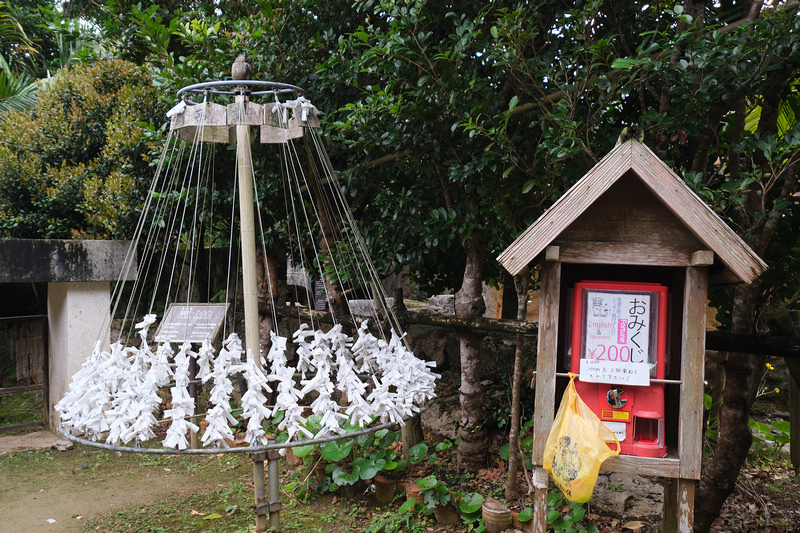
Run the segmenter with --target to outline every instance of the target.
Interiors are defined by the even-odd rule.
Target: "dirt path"
[[[0,533],[83,532],[87,521],[96,516],[110,514],[118,510],[138,506],[187,491],[200,491],[216,487],[218,480],[214,475],[214,468],[203,468],[211,460],[225,460],[209,456],[198,458],[126,454],[119,457],[114,453],[81,446],[62,452],[50,448],[60,437],[45,431],[12,437],[0,437],[0,471],[2,475],[0,486]]]

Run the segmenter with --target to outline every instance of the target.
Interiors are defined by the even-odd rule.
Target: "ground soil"
[[[174,456],[144,457],[137,454],[124,454],[121,458],[110,452],[79,446],[63,452],[50,449],[55,442],[63,439],[47,430],[22,435],[0,436],[0,463],[3,473],[0,489],[0,532],[12,533],[50,532],[54,533],[81,532],[92,518],[112,514],[118,510],[136,507],[166,497],[193,491],[201,491],[216,487],[217,479],[213,472],[204,472],[178,465]]]
[[[4,533],[55,532],[83,532],[90,521],[100,516],[108,516],[119,510],[137,507],[168,497],[214,489],[230,478],[246,478],[250,472],[245,461],[233,461],[233,466],[226,467],[226,457],[208,456],[185,458],[123,454],[120,458],[113,453],[81,446],[62,452],[50,449],[54,442],[62,438],[49,432],[37,432],[15,436],[0,436],[0,468],[3,472],[0,488],[0,530]],[[715,533],[761,532],[765,533],[800,532],[800,479],[784,460],[770,464],[750,464],[743,469],[735,493],[728,501],[714,528]],[[359,516],[348,523],[331,525],[326,532],[359,531],[377,508],[369,496],[335,494],[308,504],[316,508],[348,505]],[[637,531],[660,532],[660,517],[618,516],[595,514],[590,511],[591,521],[604,533]],[[503,494],[502,465],[495,466],[471,478],[487,494]],[[427,530],[438,532],[462,532],[467,528],[431,525]],[[287,520],[294,513],[303,513],[302,507],[287,510]],[[515,503],[518,508],[529,504],[525,496]],[[21,450],[41,450],[26,453]]]

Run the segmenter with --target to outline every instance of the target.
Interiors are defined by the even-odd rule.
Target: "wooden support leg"
[[[677,479],[673,478],[664,478],[663,513],[662,531],[666,532],[677,531]]]
[[[545,533],[546,529],[547,502],[548,494],[549,479],[545,470],[540,466],[534,466],[533,481],[535,491],[533,501],[533,520],[532,529],[533,533]]]
[[[694,515],[694,501],[696,481],[689,479],[682,479],[668,478],[664,480],[664,504],[663,531],[670,532],[691,533],[693,529]]]
[[[548,489],[535,489],[534,499],[533,528],[533,533],[545,533],[546,529],[547,500],[548,494]]]

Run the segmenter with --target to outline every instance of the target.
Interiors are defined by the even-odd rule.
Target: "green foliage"
[[[0,123],[0,236],[23,238],[123,238],[129,236],[138,217],[138,209],[150,180],[148,134],[157,112],[155,94],[148,77],[134,65],[117,60],[107,60],[88,67],[73,67],[62,71],[40,90],[36,107],[29,112],[10,112]]]
[[[768,423],[757,422],[751,418],[749,424],[754,436],[755,445],[750,451],[758,461],[767,463],[776,461],[780,461],[783,455],[781,451],[784,446],[790,442],[790,422],[783,420],[776,420]]]
[[[482,506],[484,498],[481,494],[473,492],[465,495],[458,504],[458,507],[462,517],[462,521],[468,526],[470,531],[482,532],[485,528],[482,516]]]
[[[408,513],[399,513],[394,511],[390,511],[385,513],[374,516],[364,531],[366,533],[422,533],[426,531],[427,525],[416,515]]]
[[[440,480],[434,475],[429,475],[417,481],[416,486],[420,487],[420,491],[423,496],[424,504],[427,508],[431,510],[439,506],[445,505],[451,502],[452,496],[449,488],[444,482]]]
[[[397,456],[396,445],[401,439],[401,432],[385,428],[368,434],[329,442],[293,447],[293,454],[304,459],[304,468],[294,474],[292,481],[285,485],[284,489],[293,493],[307,493],[311,490],[313,482],[317,481],[316,492],[333,492],[344,486],[349,486],[361,481],[370,481],[379,473],[388,476],[394,476],[405,470],[407,462]],[[318,421],[318,417],[312,416],[306,422],[307,429],[313,431]],[[360,429],[344,424],[351,430]]]
[[[28,75],[23,73],[18,74],[13,71],[3,56],[0,54],[0,113],[4,114],[11,110],[21,111],[32,107],[36,101],[38,86]]]
[[[568,501],[559,490],[552,490],[548,494],[546,521],[556,532],[571,533],[599,533],[599,529],[593,524],[584,525],[583,521],[586,515],[586,511],[582,503]]]

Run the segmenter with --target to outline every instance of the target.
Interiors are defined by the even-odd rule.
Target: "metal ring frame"
[[[289,84],[277,82],[253,80],[223,80],[221,81],[215,81],[205,82],[189,85],[180,89],[177,93],[178,98],[192,105],[197,105],[201,102],[196,102],[187,97],[188,93],[233,96],[241,92],[240,88],[259,87],[264,90],[252,91],[247,91],[248,95],[257,97],[278,94],[283,95],[287,94],[300,95],[305,94],[302,88]],[[217,90],[216,87],[233,87],[233,89],[227,90]]]
[[[91,441],[74,436],[66,432],[60,423],[57,428],[58,432],[70,441],[88,446],[119,452],[170,455],[197,455],[227,453],[255,453],[294,447],[318,444],[361,436],[394,426],[396,422],[389,422],[380,425],[338,435],[333,435],[317,439],[276,443],[263,446],[255,446],[224,448],[209,448],[178,450],[166,448],[150,448],[121,446],[113,445],[95,441]],[[406,422],[415,416],[421,414],[429,409],[433,401],[426,403],[416,414],[402,419]]]

